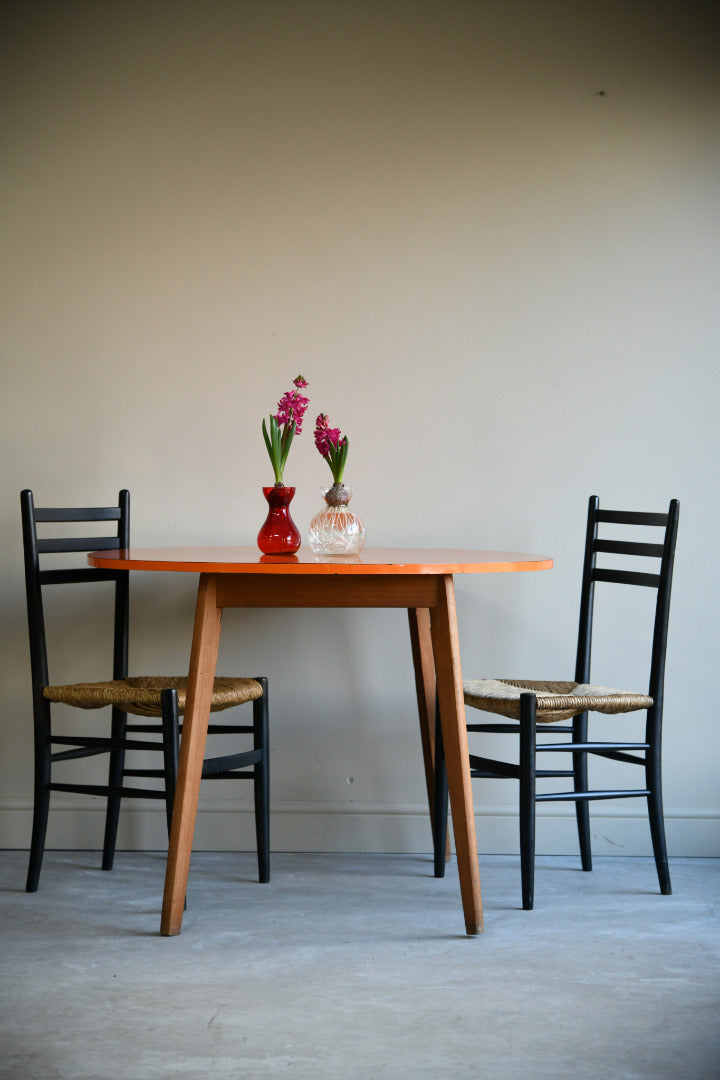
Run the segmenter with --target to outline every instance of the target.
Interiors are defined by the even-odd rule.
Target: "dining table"
[[[432,804],[436,700],[439,706],[460,889],[466,934],[475,935],[483,931],[483,912],[466,728],[454,582],[455,575],[526,572],[552,568],[551,557],[507,551],[458,549],[366,548],[358,555],[321,556],[302,546],[295,555],[264,555],[250,546],[202,546],[137,548],[92,552],[87,556],[90,566],[106,569],[198,574],[199,578],[188,677],[188,686],[167,862],[160,931],[165,937],[179,934],[181,930],[223,612],[227,608],[405,608],[407,613],[428,798]]]

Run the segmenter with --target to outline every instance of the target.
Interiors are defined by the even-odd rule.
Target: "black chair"
[[[96,795],[107,799],[102,869],[112,870],[122,798],[164,799],[169,829],[172,811],[181,728],[179,717],[184,712],[187,680],[179,677],[128,676],[129,571],[99,570],[85,566],[40,568],[41,556],[129,547],[129,492],[121,490],[117,506],[85,508],[35,508],[32,490],[21,492],[21,504],[33,698],[35,756],[34,809],[27,891],[37,891],[44,851],[51,791],[59,791]],[[42,591],[49,585],[108,582],[114,583],[114,650],[111,681],[50,685]],[[213,712],[252,702],[252,724],[209,724],[209,734],[252,736],[252,749],[205,760],[201,776],[216,779],[249,779],[253,781],[259,878],[262,883],[269,880],[269,796],[268,687],[267,678],[216,678],[211,707]],[[112,708],[108,735],[58,734],[54,728],[51,706],[60,703],[84,709]],[[109,755],[108,784],[55,781],[52,771],[55,764],[105,754]],[[126,751],[150,751],[161,754],[162,768],[129,768],[126,764]],[[78,536],[61,524],[75,522],[110,523],[114,535]],[[159,786],[127,786],[126,779],[161,779]],[[39,539],[38,526],[48,524],[52,536]],[[148,719],[143,722],[128,722],[128,714]]]
[[[467,723],[468,732],[511,733],[519,736],[518,764],[470,754],[471,777],[493,777],[519,779],[520,847],[523,909],[532,909],[534,900],[535,810],[537,802],[570,801],[575,802],[582,868],[592,870],[589,813],[589,801],[635,797],[647,798],[651,836],[661,893],[669,896],[671,888],[666,848],[661,785],[661,744],[665,665],[671,588],[680,502],[671,500],[667,514],[600,510],[598,496],[589,499],[575,676],[574,682],[546,682],[517,679],[484,679],[463,681],[465,706],[507,717],[515,722]],[[597,582],[656,589],[649,686],[647,694],[627,692],[589,684],[595,590]],[[588,712],[617,714],[646,711],[644,741],[588,741]],[[591,790],[588,784],[588,754],[644,767],[644,787],[631,789]],[[434,855],[436,877],[444,876],[447,817],[447,784],[438,723],[438,766],[435,779]],[[599,526],[653,528],[655,542],[598,537]],[[572,769],[542,769],[535,767],[538,753],[570,753]],[[646,560],[640,569],[597,567],[597,555]],[[572,778],[572,791],[547,793],[536,791],[536,780],[548,778]],[[572,719],[572,726],[553,727],[553,732],[571,737],[556,743],[539,742],[536,735],[548,733],[548,725]],[[659,560],[659,572],[647,572],[647,560]]]

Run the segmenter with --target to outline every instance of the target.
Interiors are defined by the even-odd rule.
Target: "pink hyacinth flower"
[[[327,457],[331,447],[337,449],[344,439],[339,428],[330,428],[328,418],[326,414],[320,414],[317,418],[315,432],[315,443],[318,450],[323,457]]]
[[[309,403],[309,398],[304,396],[297,390],[285,392],[278,404],[278,410],[274,417],[279,425],[288,425],[295,424],[295,434],[300,434],[302,430],[302,423],[304,415]]]

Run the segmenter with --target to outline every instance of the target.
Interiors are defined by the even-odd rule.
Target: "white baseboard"
[[[271,820],[271,847],[276,851],[402,853],[417,854],[432,851],[428,813],[423,806],[316,804],[273,801]],[[644,856],[652,854],[646,813],[638,808],[627,810],[608,803],[590,808],[594,854]],[[47,849],[96,850],[102,846],[105,813],[100,800],[62,799],[58,796],[51,807],[47,841]],[[212,803],[199,808],[194,843],[195,850],[254,850],[254,817],[250,804]],[[665,815],[669,854],[676,857],[720,857],[720,813],[689,809],[670,811]],[[160,803],[127,803],[121,813],[118,848],[122,850],[162,850],[167,843],[164,812]],[[518,850],[517,814],[506,807],[485,807],[476,812],[477,847],[481,854],[515,854]],[[562,855],[578,852],[573,809],[541,807],[537,813],[537,854]],[[30,800],[0,801],[0,849],[23,849],[29,846],[32,815]]]

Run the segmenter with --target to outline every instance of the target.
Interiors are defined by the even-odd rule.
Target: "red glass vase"
[[[263,487],[263,493],[269,505],[268,515],[258,534],[257,543],[260,550],[265,554],[271,555],[280,554],[294,554],[301,546],[301,535],[290,514],[289,505],[295,493],[296,488],[280,485],[269,487]]]

